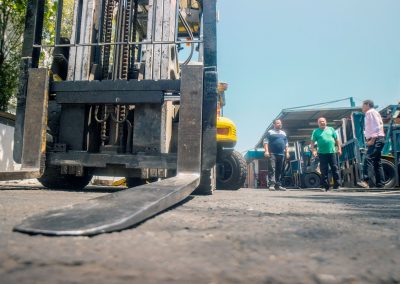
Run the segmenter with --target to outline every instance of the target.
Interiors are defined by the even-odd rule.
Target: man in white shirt
[[[370,178],[368,174],[368,169],[369,167],[373,168],[375,177],[375,185],[378,189],[384,187],[384,182],[383,169],[381,159],[381,153],[385,143],[385,135],[383,126],[383,122],[381,116],[378,111],[374,107],[374,103],[370,100],[365,100],[362,106],[362,110],[365,114],[365,136],[367,143],[367,151],[364,162],[363,169],[363,177],[364,181],[360,185],[364,187],[368,187],[368,182]]]

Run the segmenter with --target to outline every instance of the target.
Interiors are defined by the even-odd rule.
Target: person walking
[[[339,170],[337,160],[337,154],[342,155],[341,145],[336,132],[335,132],[334,128],[327,126],[326,118],[322,117],[318,119],[318,124],[319,128],[315,129],[312,133],[311,140],[311,151],[315,157],[318,155],[320,163],[321,179],[321,185],[327,192],[330,188],[330,183],[328,179],[329,167],[330,167],[332,174],[334,182],[334,189],[339,189],[340,183]],[[315,148],[315,142],[317,145],[317,151]]]
[[[273,124],[274,128],[268,131],[266,136],[263,142],[264,146],[264,155],[268,160],[268,178],[269,184],[268,186],[270,190],[287,190],[283,187],[281,182],[284,170],[284,162],[285,158],[289,160],[288,144],[288,140],[286,134],[282,129],[282,121],[278,119],[274,119]]]
[[[374,107],[374,102],[371,100],[365,100],[362,105],[362,110],[365,115],[365,130],[364,132],[367,143],[367,152],[365,156],[363,167],[363,181],[359,185],[365,188],[369,187],[369,183],[370,177],[368,173],[369,168],[373,169],[373,173],[372,173],[375,177],[375,186],[378,188],[384,188],[384,175],[381,158],[381,154],[385,143],[385,136],[382,118],[380,114]]]

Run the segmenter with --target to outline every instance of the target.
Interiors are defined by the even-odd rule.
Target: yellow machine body
[[[234,122],[228,118],[224,117],[218,117],[217,120],[217,143],[223,147],[233,148],[236,144],[237,140],[236,130],[236,126]]]

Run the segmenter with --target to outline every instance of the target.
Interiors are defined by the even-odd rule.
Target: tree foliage
[[[27,0],[0,0],[0,110],[6,110],[7,108],[8,102],[15,93],[17,89],[19,70],[19,62],[25,17],[25,9]]]
[[[16,95],[19,79],[19,73],[22,42],[23,33],[24,29],[26,8],[28,0],[0,0],[0,110],[7,110],[8,103],[12,97]],[[56,15],[57,13],[57,1],[53,0],[46,0],[46,4],[44,12],[44,21],[42,37],[43,44],[54,44]],[[41,59],[44,63],[43,65],[47,66],[51,54],[51,50],[42,50]]]

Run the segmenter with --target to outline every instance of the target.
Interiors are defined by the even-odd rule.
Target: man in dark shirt
[[[268,160],[268,167],[269,189],[286,190],[285,188],[281,186],[281,181],[283,173],[284,168],[284,158],[289,159],[288,144],[286,133],[282,129],[282,124],[281,120],[277,119],[273,121],[274,129],[269,130],[263,142],[264,144],[264,155]]]

